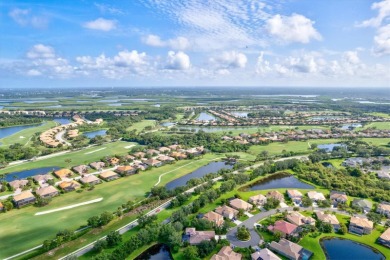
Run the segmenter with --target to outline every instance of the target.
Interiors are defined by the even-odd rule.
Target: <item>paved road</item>
[[[55,139],[59,141],[60,143],[64,143],[68,146],[72,146],[71,143],[70,143],[64,138],[64,134],[67,132],[65,130],[63,131],[58,132],[55,136]]]

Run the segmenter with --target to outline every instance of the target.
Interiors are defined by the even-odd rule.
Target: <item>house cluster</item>
[[[103,121],[103,119],[96,119],[94,122],[83,119],[79,116],[75,115],[71,118],[75,121],[74,122],[67,124],[57,126],[50,129],[40,134],[40,141],[44,144],[49,147],[57,147],[61,144],[63,144],[63,141],[57,138],[57,134],[63,131],[68,131],[68,137],[71,138],[77,137],[78,133],[78,131],[74,129],[80,125],[87,123],[90,124],[95,124],[100,125]]]
[[[356,168],[360,168],[364,170],[366,172],[372,172],[376,173],[378,178],[389,179],[390,179],[390,160],[385,157],[379,156],[377,157],[364,158],[362,157],[354,157],[346,159],[342,162],[342,166],[347,167]]]

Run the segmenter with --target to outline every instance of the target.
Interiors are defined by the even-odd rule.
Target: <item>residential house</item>
[[[116,168],[115,172],[116,172],[123,176],[136,174],[137,170],[135,167],[131,166],[127,166],[129,165],[125,166],[120,166]]]
[[[93,162],[89,164],[91,168],[96,169],[94,170],[99,170],[104,168],[106,166],[104,162],[97,161],[99,162]]]
[[[110,165],[115,166],[119,164],[120,161],[121,160],[115,157],[111,157],[113,158],[109,158],[108,161]]]
[[[23,179],[21,180],[15,180],[8,183],[11,188],[12,186],[13,190],[16,190],[20,188],[21,190],[24,187],[28,184],[28,180]]]
[[[111,181],[119,178],[119,175],[116,173],[110,170],[106,171],[105,171],[100,174],[99,177],[106,181]]]
[[[175,151],[181,148],[181,146],[176,144],[177,145],[171,145],[167,147],[172,151]]]
[[[141,159],[139,158],[144,158],[146,154],[143,152],[137,152],[133,154],[136,158]]]
[[[224,205],[222,206],[220,206],[215,209],[215,212],[221,215],[226,218],[231,219],[236,218],[239,212],[239,211],[228,206]]]
[[[50,186],[43,187],[37,190],[36,189],[36,194],[42,198],[51,198],[58,195],[59,194],[58,190],[54,187],[50,185]]]
[[[281,233],[282,237],[291,236],[298,236],[299,234],[299,229],[297,225],[293,224],[290,223],[283,220],[279,220],[275,222],[274,225],[270,225],[267,229],[272,233],[279,232]]]
[[[153,156],[155,156],[161,153],[157,150],[153,149],[150,149],[146,151],[146,154]]]
[[[358,198],[354,199],[352,203],[352,207],[354,207],[360,209],[364,212],[366,213],[370,211],[371,211],[372,207],[372,203],[369,201],[365,199],[356,199]]]
[[[294,260],[302,259],[306,260],[310,258],[311,257],[313,253],[305,249],[299,245],[283,238],[278,242],[272,241],[270,245],[269,246],[270,249],[283,256],[284,256],[289,259]]]
[[[193,148],[191,148],[186,151],[187,154],[190,155],[194,156],[198,156],[202,154],[204,150],[203,146],[199,147]]]
[[[318,220],[323,222],[328,223],[332,225],[334,230],[336,231],[339,230],[340,226],[340,224],[336,216],[332,214],[327,214],[321,211],[319,211],[315,212],[316,215]]]
[[[315,219],[311,217],[307,217],[296,211],[291,211],[293,212],[288,213],[286,218],[288,222],[289,222],[298,226],[305,225],[315,225]]]
[[[283,194],[278,191],[269,191],[266,195],[267,198],[272,198],[278,200],[280,201],[278,202],[284,202],[284,198]]]
[[[390,203],[388,202],[381,202],[377,207],[377,208],[376,212],[380,214],[384,215],[388,218],[390,218]]]
[[[248,203],[241,199],[235,198],[229,202],[230,206],[238,210],[243,209],[241,210],[247,211],[251,210],[253,207],[253,205]]]
[[[210,240],[215,238],[215,231],[196,231],[196,229],[194,228],[186,228],[184,237],[183,238],[184,241],[188,241],[190,245],[196,245],[203,241],[210,241]]]
[[[219,227],[223,225],[224,221],[224,220],[223,216],[215,212],[211,211],[203,215],[203,219],[207,220],[213,223],[217,226]]]
[[[147,165],[140,162],[141,163],[134,164],[133,166],[137,169],[142,170],[140,171],[144,171],[149,167]]]
[[[158,149],[160,153],[164,153],[165,154],[170,152],[172,150],[170,148],[166,147],[162,147],[158,148]]]
[[[251,259],[254,260],[283,260],[280,258],[270,250],[266,248],[265,248],[251,254]]]
[[[186,159],[187,157],[187,155],[181,152],[173,152],[169,155],[172,157],[178,160]]]
[[[161,155],[157,157],[157,161],[158,160],[162,162],[167,163],[173,162],[176,160],[172,157],[164,155]]]
[[[260,194],[253,196],[249,198],[249,202],[255,205],[257,205],[261,206],[265,204],[267,200],[267,199],[264,195]]]
[[[320,201],[322,201],[326,200],[326,199],[323,193],[315,191],[309,191],[307,194],[307,195],[311,200],[315,202]]]
[[[129,162],[130,162],[136,159],[136,157],[132,155],[127,154],[129,155],[124,156],[124,159]]]
[[[345,192],[333,191],[331,191],[330,194],[330,200],[331,200],[333,205],[336,206],[340,203],[344,204],[348,201],[348,197]]]
[[[88,175],[86,175],[80,179],[80,182],[83,184],[96,185],[102,182],[101,181],[101,180],[94,175],[92,174]]]
[[[288,196],[294,203],[299,204],[301,203],[303,196],[303,194],[297,190],[287,190],[287,194]]]
[[[379,243],[390,248],[390,226],[378,239],[378,243]]]
[[[73,166],[72,170],[80,175],[83,175],[87,173],[89,169],[90,168],[86,165],[79,165],[74,167]]]
[[[67,181],[61,182],[58,186],[63,190],[67,192],[76,190],[77,189],[81,188],[81,185],[77,182],[73,180],[69,181]]]
[[[15,206],[19,207],[19,208],[26,205],[34,203],[36,200],[35,196],[30,192],[32,191],[24,191],[19,194],[14,196],[13,203],[14,201]]]
[[[229,246],[225,246],[221,248],[221,249],[218,253],[213,255],[210,260],[240,260],[242,259],[242,255],[233,251],[233,249]]]
[[[149,166],[155,167],[159,167],[163,165],[164,164],[160,161],[156,159],[149,159],[145,161],[145,165],[146,164]]]
[[[71,170],[67,169],[59,169],[61,170],[54,171],[54,175],[61,179],[65,179],[70,177],[74,174],[73,173]]]
[[[372,232],[373,226],[373,222],[365,218],[355,217],[354,216],[350,218],[349,231],[351,233],[359,234],[357,235],[369,234]]]
[[[49,174],[45,174],[43,175],[37,175],[33,176],[33,178],[38,184],[38,185],[42,186],[48,182],[46,181],[53,180],[54,180],[54,177]]]

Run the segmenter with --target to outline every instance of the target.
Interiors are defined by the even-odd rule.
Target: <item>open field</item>
[[[390,129],[390,122],[374,122],[372,123],[367,124],[363,127],[366,128],[371,128],[376,127],[374,128],[382,130],[385,129]],[[356,129],[359,130],[359,128]]]
[[[144,128],[148,126],[155,127],[156,121],[154,120],[143,120],[140,122],[134,123],[134,124],[126,129],[129,131],[136,130],[138,132],[142,131]]]

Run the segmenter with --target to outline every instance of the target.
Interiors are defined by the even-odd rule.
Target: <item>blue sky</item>
[[[390,0],[209,0],[174,0],[90,1],[86,0],[58,1],[14,1],[0,1],[0,87],[160,86],[339,86],[363,87],[376,86],[390,86]]]

